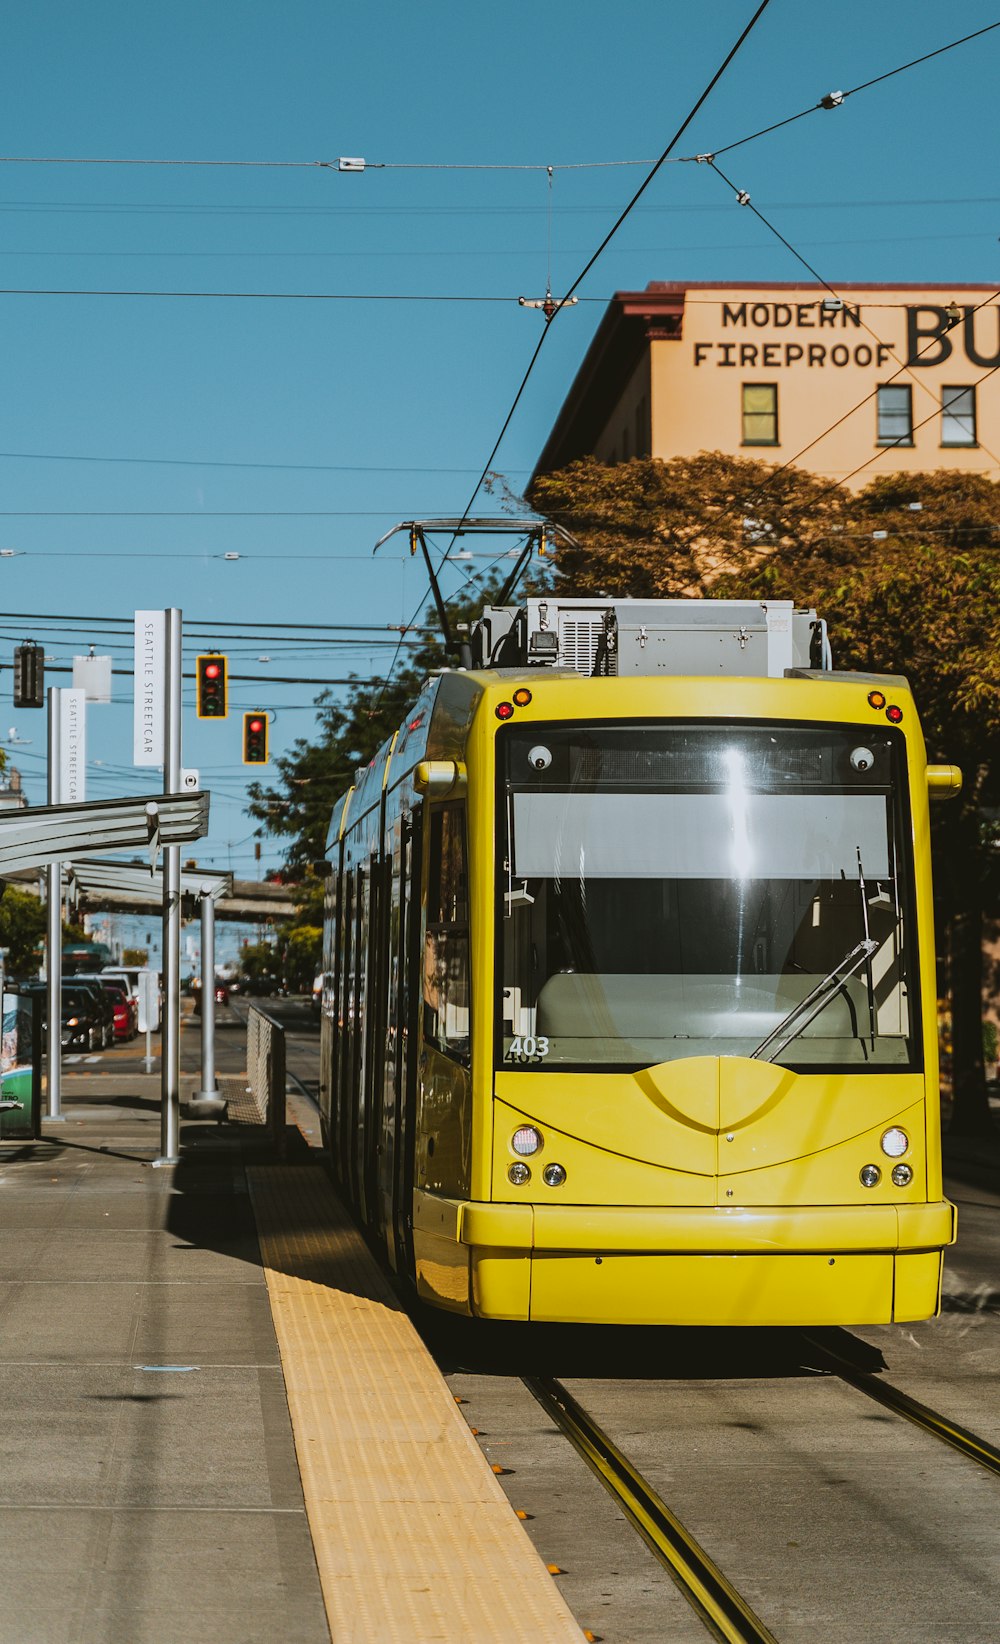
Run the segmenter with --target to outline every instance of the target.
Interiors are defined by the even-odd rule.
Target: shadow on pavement
[[[434,1314],[418,1306],[412,1311],[415,1324],[443,1370],[502,1376],[553,1376],[560,1379],[711,1380],[811,1377],[821,1374],[816,1345],[829,1349],[858,1369],[875,1372],[886,1368],[881,1352],[846,1330],[769,1328],[498,1324]]]

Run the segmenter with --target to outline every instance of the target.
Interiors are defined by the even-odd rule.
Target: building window
[[[743,384],[742,389],[742,444],[747,445],[764,445],[773,446],[778,445],[777,386],[773,384]]]
[[[882,385],[877,388],[877,444],[882,445],[913,446],[912,398],[911,388],[907,385]]]
[[[977,446],[975,391],[974,386],[944,386],[942,390],[942,408],[941,441],[943,446]]]

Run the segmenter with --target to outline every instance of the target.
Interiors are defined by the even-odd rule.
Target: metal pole
[[[61,905],[62,901],[62,862],[53,862],[47,867],[47,928],[46,951],[47,1038],[47,1091],[48,1119],[53,1122],[63,1122],[61,1103],[61,1024],[62,946]],[[48,691],[48,727],[47,798],[50,805],[57,803],[59,776],[59,717],[58,688],[50,687]]]
[[[164,1007],[161,1048],[161,1155],[155,1162],[156,1167],[179,1163],[180,1073],[179,1017],[181,909],[180,845],[164,846],[162,940]],[[176,607],[164,611],[165,688],[164,695],[164,794],[179,793],[181,784],[182,612]]]
[[[215,954],[214,899],[209,887],[203,887],[200,894],[201,928],[201,978],[202,1024],[201,1031],[202,1087],[185,1107],[185,1115],[194,1118],[224,1118],[228,1106],[218,1088],[215,1070]]]

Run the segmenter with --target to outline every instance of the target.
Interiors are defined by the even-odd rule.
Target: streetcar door
[[[355,876],[353,867],[344,871],[341,916],[339,924],[334,1009],[336,1028],[334,1073],[331,1112],[331,1144],[335,1176],[339,1184],[346,1187],[347,1175],[348,1127],[351,1035],[351,1012],[353,1004],[353,943],[355,895]]]
[[[387,967],[388,861],[384,856],[373,856],[371,864],[371,893],[368,935],[368,971],[365,1003],[365,1041],[361,1169],[362,1219],[381,1236],[385,1221],[378,1188],[379,1164],[382,1142],[382,1118],[384,1082]]]
[[[420,942],[419,876],[413,871],[420,860],[422,811],[402,815],[398,843],[398,921],[392,955],[394,985],[390,993],[390,1034],[394,1048],[390,1096],[393,1145],[388,1160],[391,1170],[391,1253],[395,1270],[414,1275],[412,1216],[417,1061],[419,988]]]
[[[345,1125],[344,1152],[347,1191],[354,1206],[359,1206],[361,1184],[362,1110],[360,1097],[364,1072],[364,1004],[366,989],[367,949],[370,902],[370,873],[360,866],[358,872],[353,934],[354,940],[350,1010],[348,1075],[344,1116]]]

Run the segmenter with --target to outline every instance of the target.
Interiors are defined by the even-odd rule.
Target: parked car
[[[103,1048],[105,1035],[105,1009],[102,1001],[93,989],[73,984],[63,986],[61,1005],[61,1028],[60,1041],[62,1049],[79,1050],[93,1052]]]
[[[124,986],[131,997],[138,1000],[139,992],[139,967],[133,967],[106,965],[99,972],[101,980],[110,980],[115,981]]]
[[[95,1001],[101,1025],[101,1033],[97,1049],[111,1048],[115,1040],[114,1017],[114,1006],[100,978],[78,976],[74,975],[71,981],[75,988],[84,989],[90,992]]]
[[[136,1002],[127,992],[125,988],[112,981],[103,983],[104,990],[111,999],[114,1013],[114,1035],[115,1041],[123,1040],[127,1041],[134,1037],[138,1030],[138,1010]]]

